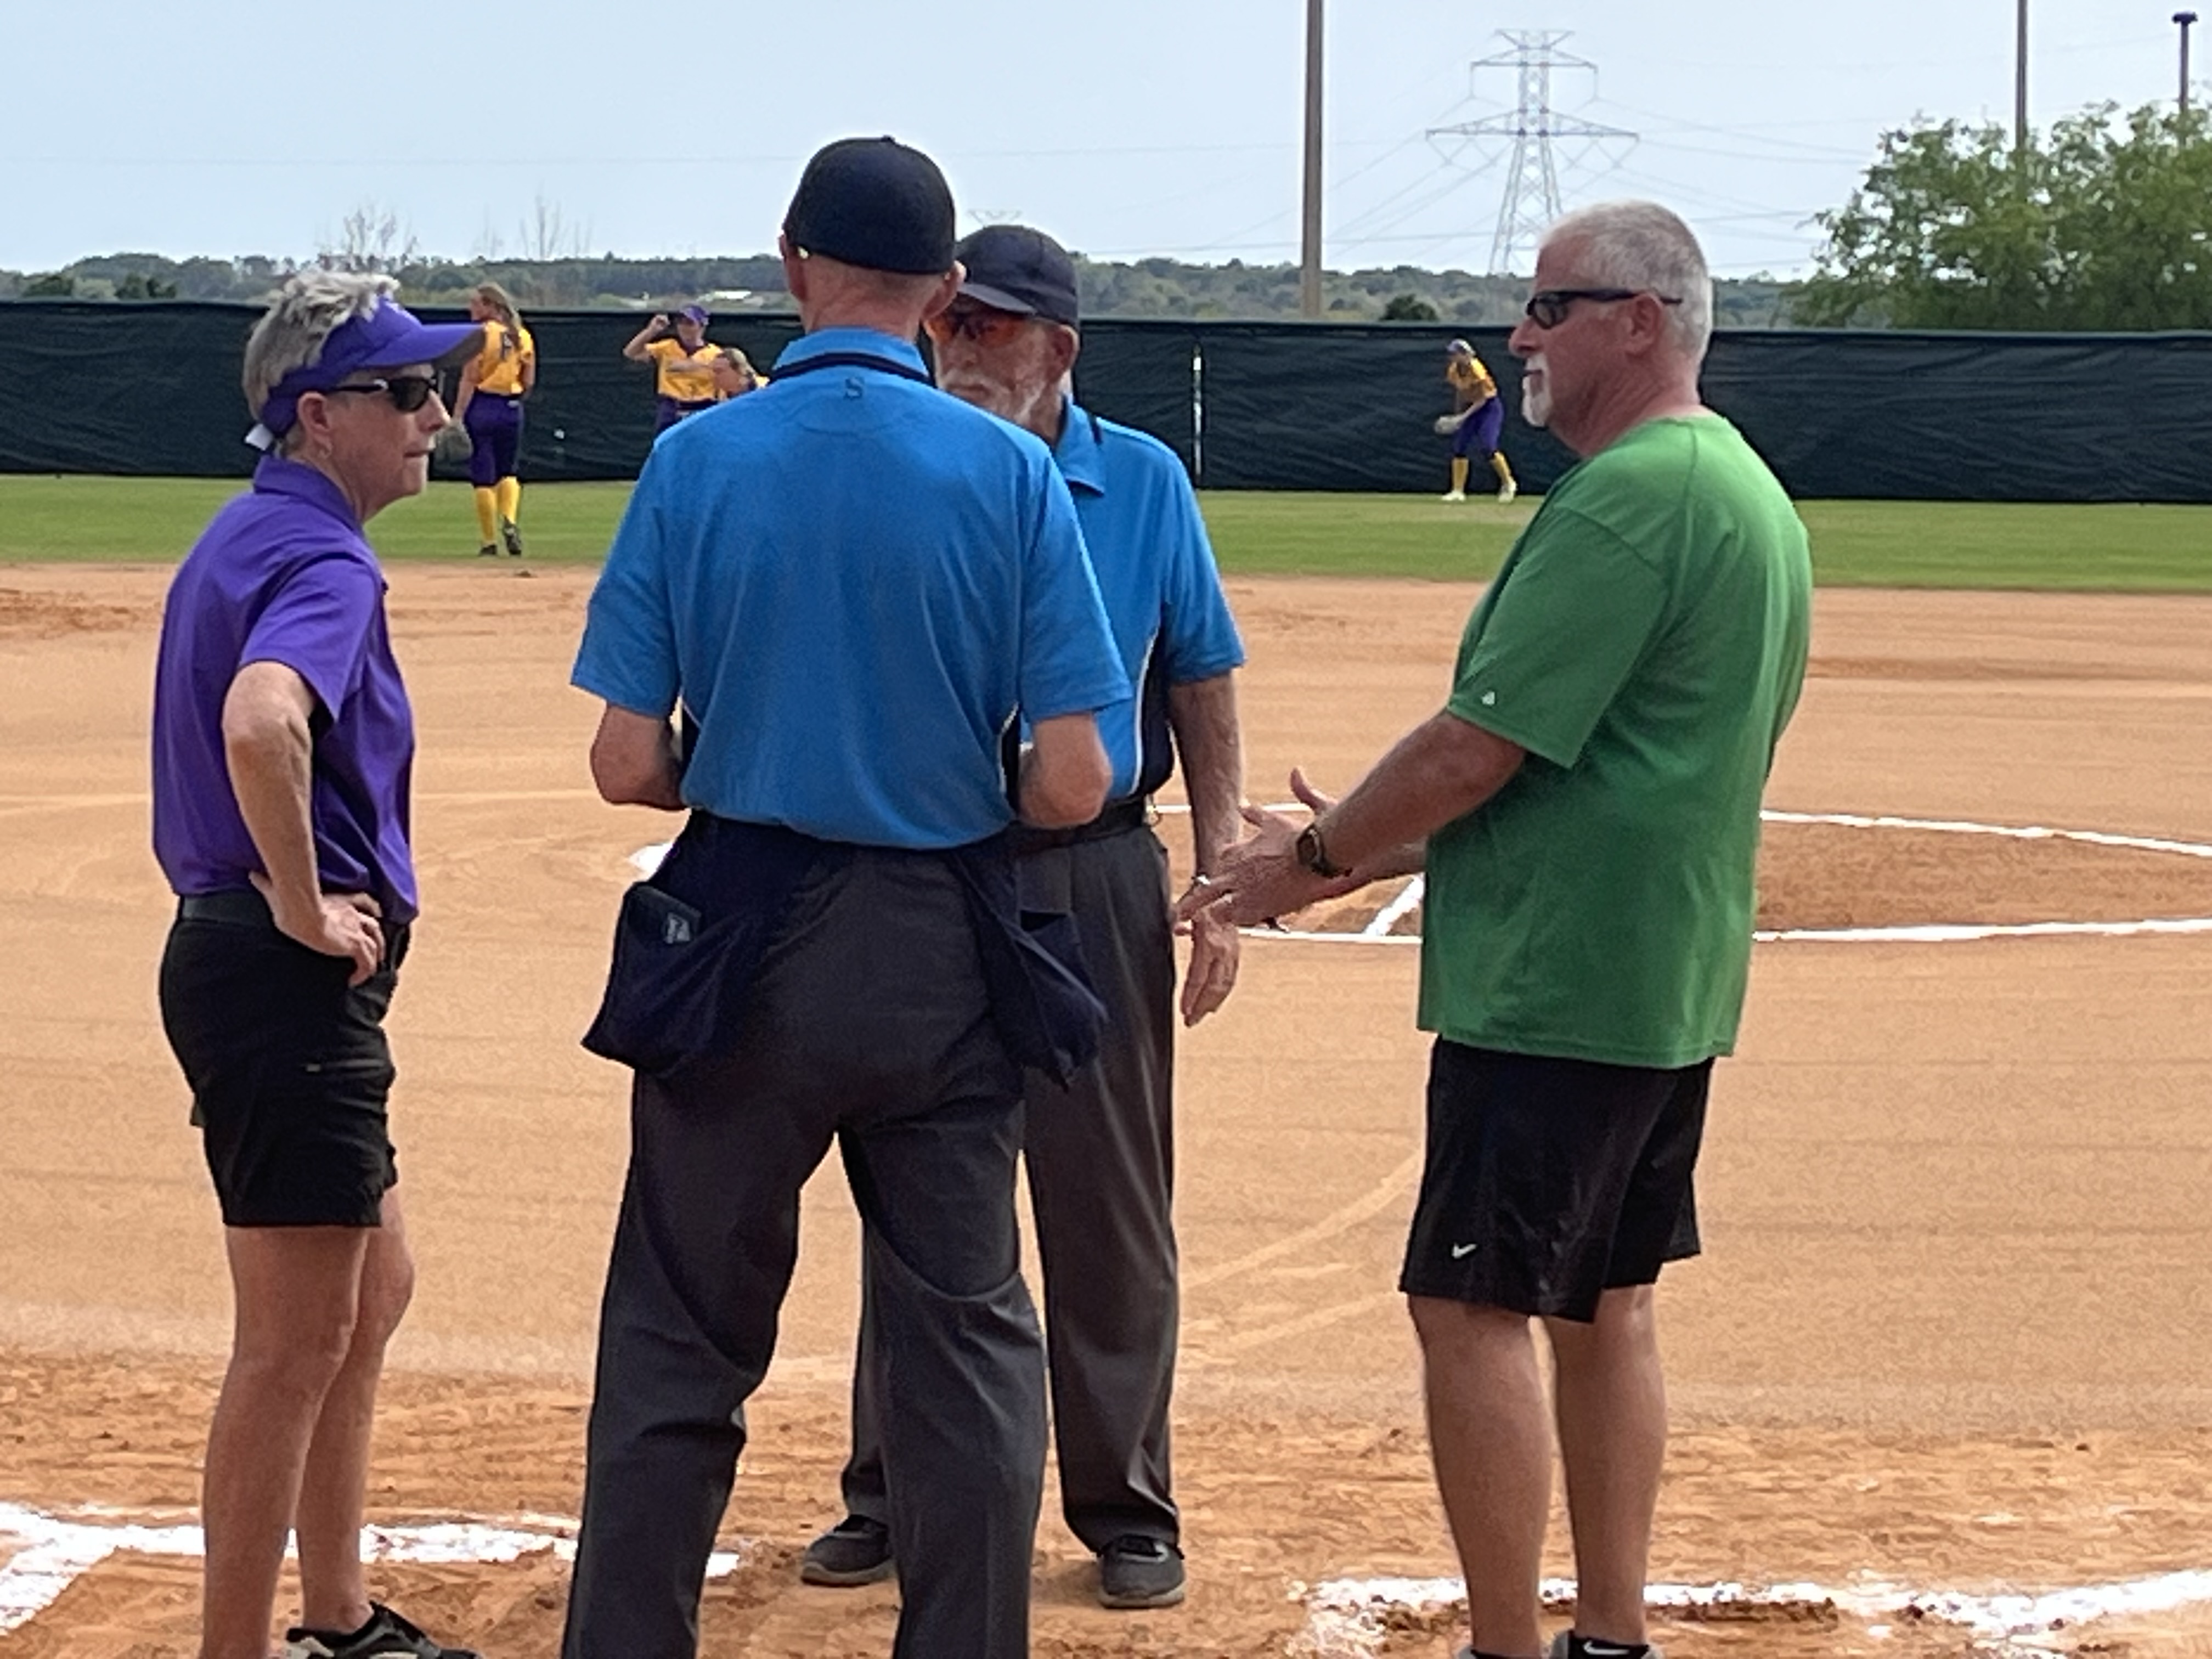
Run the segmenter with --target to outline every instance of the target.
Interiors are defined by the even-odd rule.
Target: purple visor
[[[374,312],[341,325],[325,337],[317,362],[287,374],[274,388],[259,412],[259,423],[246,439],[257,447],[268,448],[295,422],[298,398],[306,392],[329,390],[360,371],[425,363],[441,366],[481,344],[483,325],[475,322],[427,325],[388,296],[380,296]]]
[[[711,321],[710,313],[704,307],[695,303],[684,307],[677,314],[679,319],[690,321],[703,327]]]

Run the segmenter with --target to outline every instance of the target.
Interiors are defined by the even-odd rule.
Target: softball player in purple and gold
[[[655,432],[664,431],[688,416],[722,401],[726,394],[716,371],[725,349],[705,340],[705,330],[711,318],[705,307],[692,303],[673,315],[656,314],[623,348],[623,356],[634,361],[650,361],[655,365],[658,403]]]
[[[464,367],[453,411],[471,438],[470,468],[480,534],[479,556],[496,556],[503,544],[507,554],[520,557],[524,550],[519,529],[520,485],[517,460],[523,425],[523,401],[535,384],[537,370],[534,341],[507,291],[496,283],[484,283],[471,292],[470,314],[483,328],[484,345]]]
[[[1509,463],[1498,447],[1504,410],[1493,379],[1466,340],[1454,339],[1447,349],[1446,378],[1454,393],[1455,414],[1437,424],[1452,435],[1451,484],[1442,499],[1449,502],[1464,501],[1472,453],[1479,447],[1498,480],[1497,500],[1506,503],[1514,499],[1518,489]]]

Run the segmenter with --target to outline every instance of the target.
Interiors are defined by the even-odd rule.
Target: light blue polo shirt
[[[810,360],[855,352],[922,372],[913,345],[867,330],[813,332],[786,349],[768,386],[672,427],[654,444],[592,593],[572,683],[618,707],[659,719],[683,703],[699,727],[682,787],[687,804],[722,817],[787,826],[824,839],[873,846],[940,849],[989,837],[1012,821],[998,746],[1018,708],[1041,719],[1111,708],[1130,696],[1067,491],[1041,441],[928,386],[883,368],[848,363],[808,371]]]
[[[1165,781],[1174,764],[1167,721],[1167,688],[1217,677],[1243,665],[1244,649],[1222,590],[1212,551],[1186,470],[1171,449],[1146,433],[1097,417],[1070,401],[1054,457],[1070,489],[1131,694],[1098,714],[1098,724],[1113,770],[1112,799],[1152,793]]]

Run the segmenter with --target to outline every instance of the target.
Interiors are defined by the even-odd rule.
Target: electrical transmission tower
[[[1525,245],[1532,252],[1543,230],[1562,213],[1555,140],[1585,140],[1583,149],[1609,143],[1635,144],[1635,132],[1565,114],[1552,106],[1553,71],[1568,70],[1595,74],[1595,66],[1586,59],[1557,50],[1571,31],[1498,31],[1512,50],[1471,64],[1470,75],[1486,69],[1510,69],[1517,74],[1517,106],[1510,112],[1427,131],[1429,139],[1455,138],[1486,144],[1510,140],[1510,166],[1492,245],[1491,268],[1493,274],[1510,274],[1516,254]]]

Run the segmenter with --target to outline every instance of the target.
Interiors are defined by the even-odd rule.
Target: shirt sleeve
[[[1222,588],[1215,557],[1194,492],[1176,462],[1164,536],[1168,564],[1162,647],[1164,667],[1171,685],[1213,678],[1243,665],[1246,653]]]
[[[384,589],[381,574],[362,556],[335,552],[309,560],[284,577],[253,624],[240,653],[239,667],[258,661],[277,662],[301,675],[329,719],[337,719],[361,684],[371,628]]]
[[[1055,466],[1040,452],[1031,483],[1037,500],[1023,572],[1018,704],[1029,722],[1106,708],[1131,696],[1131,689],[1114,641],[1071,496]]]
[[[1665,577],[1618,534],[1570,508],[1547,510],[1507,578],[1446,704],[1448,711],[1562,768],[1573,766],[1607,709],[1644,652],[1662,619],[1668,596]]]
[[[648,459],[618,527],[588,605],[586,627],[571,677],[572,684],[617,707],[652,718],[665,718],[673,710],[680,687],[679,666],[666,576],[665,528],[654,457]]]

